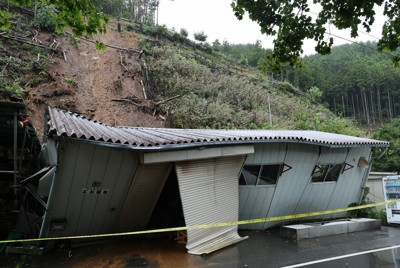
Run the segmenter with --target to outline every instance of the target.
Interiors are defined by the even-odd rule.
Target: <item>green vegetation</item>
[[[194,39],[200,42],[205,42],[207,39],[207,35],[202,31],[200,32],[198,32],[194,33]]]
[[[378,129],[374,135],[375,140],[376,139],[388,141],[392,144],[391,145],[386,153],[378,160],[378,156],[382,153],[379,151],[374,153],[373,166],[374,170],[393,172],[400,172],[400,119],[398,118],[393,120],[389,123]]]
[[[12,42],[0,44],[0,66],[5,67],[0,69],[0,89],[3,89],[15,95],[20,96],[24,96],[24,85],[28,84],[34,86],[38,84],[40,80],[47,79],[47,74],[46,70],[47,62],[47,55],[38,48],[30,46],[20,50],[18,45]],[[37,78],[32,79],[26,75],[33,73],[37,75]],[[7,44],[7,50],[5,48]]]
[[[293,66],[298,64],[302,51],[303,40],[310,39],[317,41],[315,49],[319,54],[326,54],[330,53],[333,43],[333,39],[326,30],[328,24],[336,26],[339,29],[351,29],[351,37],[358,37],[358,30],[360,25],[365,31],[370,32],[370,27],[374,22],[376,13],[375,11],[377,6],[384,6],[383,13],[386,17],[386,21],[383,25],[382,32],[382,36],[378,43],[378,51],[394,51],[400,46],[400,25],[399,21],[400,17],[400,4],[398,1],[386,0],[369,0],[359,1],[337,0],[314,0],[311,5],[311,1],[303,0],[294,1],[288,0],[268,0],[264,1],[244,0],[233,0],[231,5],[238,19],[241,20],[247,11],[250,18],[258,23],[263,33],[269,35],[274,36],[274,49],[272,53],[267,56],[271,68],[275,70],[282,68],[286,62]],[[396,64],[400,61],[400,56],[393,56],[392,58]]]
[[[323,56],[319,55],[313,55],[304,58],[303,63],[304,67],[300,69],[286,68],[274,76],[277,79],[282,79],[288,81],[305,92],[314,87],[320,88],[323,93],[320,101],[328,103],[330,109],[340,115],[353,118],[360,124],[368,125],[366,127],[373,127],[377,125],[381,125],[385,122],[400,115],[400,72],[399,68],[394,68],[389,55],[380,53],[376,51],[376,43],[372,42],[367,42],[360,45],[355,44],[338,46],[333,48],[331,54]]]
[[[312,129],[359,136],[360,132],[351,121],[336,117],[325,107],[311,103],[310,97],[296,95],[302,92],[287,83],[273,82],[261,78],[257,79],[251,76],[251,70],[243,74],[238,72],[236,75],[226,71],[221,59],[199,50],[194,57],[192,52],[181,49],[177,51],[173,46],[160,48],[155,46],[148,50],[151,55],[147,57],[150,73],[155,81],[157,93],[166,98],[178,95],[182,96],[179,100],[166,104],[162,107],[170,113],[172,121],[175,127],[190,128],[215,128],[219,129],[242,128],[259,128]],[[269,119],[272,115],[272,126]]]
[[[84,34],[93,35],[91,34],[104,33],[106,30],[106,25],[108,22],[108,17],[104,15],[99,10],[94,4],[93,1],[79,0],[64,0],[60,1],[50,0],[35,1],[27,0],[7,0],[8,3],[28,7],[33,7],[38,4],[38,10],[37,27],[53,28],[54,27],[57,32],[61,33],[64,28],[70,27],[75,35],[80,36]],[[5,29],[10,26],[9,19],[9,13],[5,11],[0,11],[0,29]],[[44,21],[49,18],[49,21]]]
[[[347,212],[347,216],[350,218],[365,218],[380,219],[384,225],[387,224],[386,214],[383,210],[379,210],[375,207],[367,207],[369,208],[365,208],[356,210],[351,210]],[[352,203],[347,207],[354,207],[364,205],[372,204],[374,203],[367,198],[360,203]]]
[[[37,28],[53,32],[55,30],[57,26],[57,21],[56,23],[57,17],[57,11],[55,6],[50,4],[49,5],[45,5],[39,4],[37,8],[37,12],[35,18],[34,16],[33,25]]]
[[[76,82],[76,81],[75,77],[65,77],[64,79],[67,83],[71,84],[75,84]]]

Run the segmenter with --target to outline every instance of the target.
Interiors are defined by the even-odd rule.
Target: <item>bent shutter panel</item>
[[[239,174],[246,156],[235,156],[233,157],[224,157],[201,160],[180,162],[176,163],[176,170],[186,225],[189,226],[200,224],[208,224],[231,221],[237,221],[239,212],[238,180]],[[240,241],[246,238],[240,237],[237,232],[237,225],[233,226],[188,230],[188,238],[187,245],[188,253],[199,255],[206,254]]]

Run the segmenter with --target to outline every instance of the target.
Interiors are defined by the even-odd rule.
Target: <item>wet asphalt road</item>
[[[186,253],[185,245],[176,243],[172,235],[165,234],[155,237],[132,238],[121,240],[110,240],[95,244],[65,249],[56,249],[51,252],[41,256],[24,256],[12,254],[0,254],[0,267],[211,267],[233,267],[283,267],[288,266],[313,268],[318,267],[357,267],[382,267],[386,268],[393,267],[400,268],[400,248],[395,246],[400,245],[400,227],[383,227],[379,230],[353,233],[296,241],[280,237],[278,229],[257,232],[253,231],[239,232],[243,236],[249,236],[249,238],[237,244],[203,257],[190,255]],[[374,249],[372,253],[362,254],[343,258],[343,255],[356,254]],[[377,249],[386,247],[394,247],[383,251]],[[333,261],[328,258],[335,258]]]

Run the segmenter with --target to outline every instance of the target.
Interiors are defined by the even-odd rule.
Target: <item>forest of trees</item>
[[[270,50],[262,47],[260,39],[253,44],[250,43],[246,44],[232,44],[225,40],[221,44],[218,39],[213,42],[212,47],[214,51],[220,51],[225,54],[235,59],[240,63],[244,65],[248,65],[256,68],[261,67],[262,62],[266,54],[270,53]]]
[[[138,22],[142,23],[155,24],[157,23],[157,11],[159,4],[159,0],[94,0],[94,4],[98,7],[105,13],[114,17],[119,18],[124,18],[129,20]]]
[[[315,87],[319,88],[323,93],[321,101],[327,103],[331,110],[346,117],[353,117],[357,122],[371,126],[385,122],[400,115],[400,70],[394,67],[389,53],[380,53],[376,51],[376,42],[369,42],[358,44],[348,44],[334,47],[331,54],[323,56],[319,55],[308,56],[303,59],[304,67],[300,69],[296,69],[289,67],[282,71],[277,78],[288,81],[303,91],[309,91],[310,88]]]

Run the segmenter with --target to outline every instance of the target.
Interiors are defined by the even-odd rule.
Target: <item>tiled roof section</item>
[[[54,136],[67,137],[111,143],[130,145],[136,147],[162,147],[170,145],[192,144],[202,146],[211,145],[215,143],[243,143],[266,142],[277,142],[281,141],[307,143],[332,147],[358,147],[362,146],[377,147],[385,147],[390,146],[388,142],[329,133],[314,131],[282,130],[222,130],[188,129],[150,128],[136,127],[112,127],[86,118],[80,115],[50,107],[48,108],[49,120],[48,136]]]

